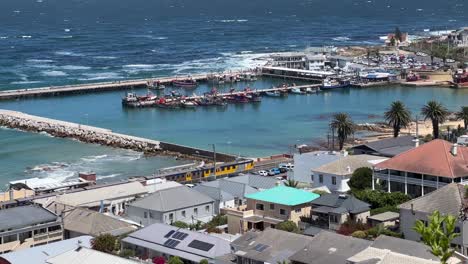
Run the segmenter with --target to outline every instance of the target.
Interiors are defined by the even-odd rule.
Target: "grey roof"
[[[53,222],[57,220],[57,216],[51,212],[41,207],[33,205],[26,206],[20,206],[2,210],[0,210],[0,231],[5,231],[9,229],[17,229],[25,227],[42,223]]]
[[[238,199],[243,199],[245,195],[257,192],[258,190],[250,186],[246,183],[239,182],[231,180],[229,180],[234,178],[224,178],[226,179],[221,179],[213,181],[208,182],[204,182],[194,187],[195,190],[202,192],[216,200],[223,201],[231,200],[235,197],[240,198]]]
[[[362,154],[363,155],[349,155],[335,161],[328,163],[312,170],[315,172],[346,176],[344,175],[351,175],[353,171],[359,168],[363,167],[367,167],[371,168],[376,164],[387,159],[386,157],[382,157],[378,156]]]
[[[1,255],[0,259],[4,259],[12,263],[44,264],[46,264],[47,259],[55,256],[70,250],[77,248],[78,243],[84,247],[91,247],[92,236],[81,236],[74,238],[60,241],[52,243],[45,245],[33,247],[12,252]]]
[[[365,144],[353,147],[353,149],[361,149],[366,148],[371,151],[373,151],[377,154],[389,157],[392,157],[396,155],[406,151],[414,147],[414,141],[413,143],[414,137],[412,136],[401,136],[396,138],[388,138],[375,141],[369,142]]]
[[[310,236],[314,236],[318,234],[323,231],[324,231],[324,229],[317,227],[313,226],[309,226],[311,227],[306,228],[303,233],[305,235]]]
[[[108,264],[134,264],[141,263],[140,261],[136,261],[124,258],[111,254],[110,254],[84,247],[82,247],[75,249],[71,249],[56,256],[47,259],[47,264],[87,264],[91,263]]]
[[[381,235],[377,239],[372,242],[372,247],[380,249],[387,249],[400,254],[421,258],[428,259],[435,259],[434,255],[430,252],[430,248],[422,243],[414,241]]]
[[[327,231],[323,231],[314,237],[313,237],[311,242],[289,258],[292,261],[308,264],[320,264],[324,263],[331,264],[340,264],[345,263],[348,258],[365,249],[371,245],[371,242],[366,240],[341,235]]]
[[[234,249],[237,256],[263,262],[272,263],[276,263],[279,261],[287,260],[291,255],[300,250],[307,244],[311,243],[313,238],[308,236],[292,233],[270,228],[269,228],[261,232],[248,232],[231,243],[231,245]],[[262,252],[255,249],[261,246],[260,244],[267,246]]]
[[[162,212],[173,211],[179,209],[186,208],[203,204],[212,203],[215,201],[208,196],[185,186],[176,187],[160,190],[148,196],[138,200],[128,205],[131,206],[136,207]]]
[[[235,176],[237,177],[226,178],[226,180],[236,182],[243,183],[252,187],[256,189],[270,189],[276,186],[277,184],[277,180],[273,177],[267,177],[258,175],[250,174],[245,174],[247,175]]]
[[[111,234],[116,236],[128,233],[135,231],[136,227],[128,223],[106,215],[102,214],[98,212],[82,208],[77,208],[72,211],[66,214],[63,220],[64,224],[64,229],[84,234],[95,236],[102,234]]]
[[[317,206],[324,206],[343,210],[334,210],[334,212],[339,213],[349,212],[352,213],[359,213],[364,212],[370,210],[370,205],[358,199],[351,195],[331,194],[323,194],[318,198],[312,201],[312,205]]]
[[[400,205],[399,208],[408,210],[412,209],[416,211],[430,214],[431,213],[436,210],[443,214],[449,214],[453,215],[458,216],[464,205],[462,204],[464,192],[460,192],[465,188],[461,185],[455,183],[451,183],[425,195],[415,199],[411,200]]]
[[[314,152],[298,153],[294,153],[294,165],[295,169],[293,172],[294,174],[293,179],[297,181],[304,182],[310,182],[310,174],[312,170],[321,166],[337,160],[343,158],[342,154],[338,152],[322,151],[312,151]]]
[[[206,234],[185,229],[180,229],[174,226],[156,223],[135,232],[122,240],[123,242],[155,250],[156,251],[170,255],[176,256],[196,262],[200,262],[201,259],[212,259],[230,253],[230,242],[226,240]],[[165,238],[166,234],[172,231],[179,231],[187,234],[187,237],[182,240],[174,247],[170,247],[164,246],[165,242],[172,237]],[[196,240],[214,245],[207,251],[200,250],[189,246],[190,243],[195,240]]]
[[[399,219],[400,214],[395,212],[389,212],[391,211],[387,212],[386,212],[374,215],[368,217],[368,219],[383,222],[388,221],[392,221],[398,219]]]

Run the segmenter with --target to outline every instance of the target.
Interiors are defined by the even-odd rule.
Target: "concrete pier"
[[[133,150],[150,154],[174,156],[191,159],[212,160],[214,153],[207,150],[201,149],[154,140],[117,133],[110,130],[91,126],[30,115],[20,112],[0,109],[0,126],[36,133],[45,132],[55,137],[68,138],[72,138],[82,142],[98,144],[113,147]],[[216,159],[219,161],[231,161],[235,160],[235,156],[222,153],[216,153]]]

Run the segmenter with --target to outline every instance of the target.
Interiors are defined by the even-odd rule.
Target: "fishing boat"
[[[310,87],[308,87],[305,89],[306,93],[317,93],[317,89],[313,89]]]
[[[173,86],[184,88],[196,88],[198,84],[197,83],[195,79],[189,78],[190,79],[174,80],[172,82]]]
[[[268,96],[275,97],[280,97],[281,95],[282,94],[278,91],[268,91],[264,93]]]
[[[306,93],[298,88],[292,88],[291,91],[291,93],[296,94],[304,94]]]
[[[148,89],[157,90],[161,90],[165,89],[165,85],[161,84],[161,82],[160,81],[152,82],[148,81],[147,83],[147,87]]]
[[[185,108],[196,108],[197,106],[198,105],[194,102],[193,101],[181,100],[180,102],[182,107]]]
[[[325,90],[327,89],[331,89],[344,88],[349,86],[350,85],[350,81],[348,80],[340,80],[327,78],[323,81],[323,85],[320,87]]]

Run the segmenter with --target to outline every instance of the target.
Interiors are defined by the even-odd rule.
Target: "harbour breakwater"
[[[111,147],[127,149],[142,152],[149,155],[159,155],[172,156],[184,159],[212,160],[214,156],[214,152],[206,150],[165,142],[123,134],[117,133],[110,130],[91,126],[68,122],[25,114],[21,112],[6,110],[0,110],[0,126],[2,126],[23,131],[39,133],[46,133],[54,137],[75,139],[81,142],[97,144]],[[225,162],[235,160],[235,156],[222,153],[216,153],[216,160]]]

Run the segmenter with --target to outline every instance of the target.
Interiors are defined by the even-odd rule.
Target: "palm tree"
[[[299,183],[300,182],[290,179],[289,179],[283,184],[288,187],[297,188],[297,187]]]
[[[411,113],[406,107],[403,102],[399,101],[395,101],[391,103],[390,107],[384,114],[386,120],[391,127],[392,125],[394,137],[398,137],[398,136],[400,132],[401,128],[406,128],[409,124],[411,121]]]
[[[468,128],[468,106],[463,106],[465,107],[461,107],[460,111],[456,113],[456,116],[458,120],[463,120],[464,124],[464,129],[467,130]]]
[[[355,125],[349,116],[345,113],[338,113],[333,116],[333,120],[331,122],[331,127],[335,130],[337,131],[337,136],[339,144],[339,149],[342,150],[344,146],[344,144],[349,135],[353,134],[355,127]]]
[[[427,104],[422,107],[421,112],[423,116],[424,114],[425,120],[430,119],[431,119],[433,128],[433,134],[434,138],[439,138],[439,124],[445,122],[449,114],[448,109],[439,102],[435,101],[429,101]]]

